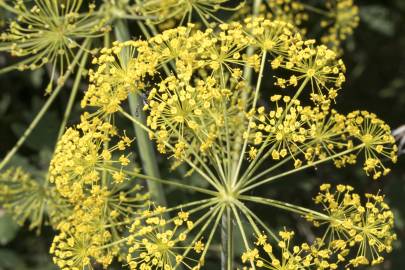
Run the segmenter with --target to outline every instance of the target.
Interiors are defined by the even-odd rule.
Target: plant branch
[[[149,176],[159,178],[160,176],[159,170],[157,162],[156,157],[152,143],[148,137],[148,134],[138,125],[134,125],[134,128],[137,140],[138,150],[142,162],[142,166],[145,172]],[[145,116],[142,110],[138,109],[142,107],[142,101],[139,96],[133,93],[129,93],[128,98],[129,105],[131,114],[134,118],[138,118],[138,122],[145,123]],[[166,202],[165,195],[160,183],[148,181],[148,189],[151,195],[151,198],[160,205],[164,206],[167,205]],[[117,20],[115,24],[115,33],[118,40],[124,41],[130,39],[130,37],[127,26],[123,20]]]

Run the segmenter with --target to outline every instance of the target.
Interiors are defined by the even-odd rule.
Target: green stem
[[[328,220],[330,219],[329,216],[307,208],[288,203],[272,199],[254,196],[250,196],[242,195],[239,198],[242,200],[253,202],[261,204],[270,206],[281,209],[299,214],[304,216],[308,214],[310,214],[319,219]]]
[[[78,70],[76,76],[71,92],[69,98],[68,103],[65,110],[63,118],[58,135],[57,140],[58,142],[65,130],[67,122],[70,116],[78,91],[83,73],[88,57],[89,52],[88,54],[87,50],[84,54]]]
[[[33,120],[14,146],[6,155],[0,164],[0,170],[2,170],[8,163],[14,155],[20,148],[24,143],[41,120],[50,107],[61,90],[65,84],[58,84],[54,90]],[[72,62],[73,65],[75,65],[84,52],[84,48],[87,46],[88,40],[86,39],[83,44],[83,45]],[[65,81],[71,74],[74,69],[68,69],[64,75]]]
[[[277,243],[279,242],[279,238],[278,237],[264,222],[247,207],[246,206],[245,207],[243,203],[239,202],[240,203],[237,203],[240,210],[247,216],[249,220],[250,220],[252,216],[261,227],[262,225],[262,227],[275,241]]]
[[[206,254],[210,246],[213,239],[214,235],[216,231],[224,211],[224,207],[222,206],[223,207],[219,208],[218,207],[219,211],[212,215],[212,218],[216,216],[214,215],[217,215],[217,217],[213,226],[211,230],[211,232],[208,238],[206,243],[206,247],[203,252],[200,259],[204,264]],[[208,222],[207,223],[208,225]]]
[[[152,182],[156,182],[155,183],[160,185],[161,184],[175,186],[184,189],[198,192],[216,197],[218,196],[218,192],[217,192],[203,188],[197,187],[190,185],[179,183],[178,181],[174,180],[167,180],[161,179],[157,177],[146,175],[141,174],[134,172],[128,171],[113,167],[109,166],[105,166],[107,169],[115,171],[119,171],[124,173],[127,175]]]
[[[233,168],[236,168],[238,159],[237,158],[242,146],[242,136],[237,136],[234,151],[234,159]],[[243,73],[245,80],[249,86],[251,85],[252,75],[252,71],[253,71],[252,67],[246,65],[245,64]],[[253,4],[253,8],[252,15],[253,17],[257,17],[259,13],[260,6],[262,2],[262,0],[255,0]],[[248,57],[251,57],[254,53],[255,49],[253,46],[249,46],[247,49],[246,53]],[[245,103],[245,109],[246,109],[248,97],[249,93],[247,91],[243,91],[242,95],[242,99]]]
[[[232,182],[233,186],[237,181],[237,178],[241,169],[243,158],[244,158],[246,149],[248,142],[249,133],[250,133],[252,117],[249,120],[246,139],[245,137],[244,141],[243,146],[240,152],[239,157],[238,165],[237,166],[234,173],[235,173],[233,177]],[[266,61],[267,52],[263,50],[263,53],[261,61],[260,70],[258,76],[258,80],[256,86],[254,98],[252,106],[252,109],[255,109],[259,94],[259,89],[260,91],[263,75],[263,73]]]
[[[245,182],[240,182],[244,184],[241,187],[243,188],[254,182],[261,177],[273,171],[286,163],[292,159],[292,157],[290,156],[288,157],[281,160],[281,161],[267,169],[266,169],[258,174],[251,178]]]
[[[262,145],[259,150],[257,156],[249,165],[245,172],[240,179],[238,186],[239,186],[244,183],[247,179],[251,177],[251,176],[264,161],[271,155],[271,151],[267,151],[262,157],[263,150],[264,151],[270,137],[268,137]],[[300,95],[309,81],[309,78],[306,78],[303,82],[302,84],[293,97],[292,100],[296,100]],[[293,102],[290,102],[287,106],[283,113],[282,117],[280,117],[275,126],[278,126],[284,118],[293,104]]]
[[[333,17],[333,14],[331,13],[316,7],[306,4],[303,4],[303,3],[301,4],[304,8],[305,9],[309,11],[311,11],[320,15],[322,15],[328,17]]]
[[[9,11],[9,12],[16,13],[14,14],[18,13],[17,10],[13,7],[5,3],[5,0],[0,0],[0,7],[1,7]]]
[[[223,189],[217,181],[217,180],[212,179],[198,167],[189,159],[184,157],[184,161],[189,165],[198,173],[209,183],[215,188],[219,191]],[[132,122],[137,126],[143,130],[147,132],[152,132],[153,134],[153,131],[151,130],[142,123],[137,119],[121,109],[120,111],[122,114],[124,116]],[[165,146],[169,148],[169,149],[173,151],[174,149],[175,148],[168,143],[165,143]]]
[[[231,214],[231,209],[230,207],[226,207],[226,213],[222,214],[221,235],[222,248],[221,253],[221,269],[224,270],[233,270],[233,260],[234,256],[233,245],[234,244],[233,237],[233,220]]]
[[[236,219],[236,221],[238,225],[240,231],[244,244],[246,250],[250,250],[250,248],[246,235],[244,228],[239,215],[236,208],[232,203],[230,207],[231,207]],[[250,269],[255,270],[256,270],[255,265],[253,261],[250,261],[251,267]]]
[[[137,125],[134,125],[134,128],[137,140],[138,150],[142,162],[142,166],[146,174],[150,176],[158,178],[160,177],[159,170],[155,154],[152,143],[149,139],[148,134],[141,128]],[[143,112],[140,108],[144,107],[143,106],[142,101],[139,96],[131,92],[128,97],[129,105],[131,114],[133,117],[138,119],[141,123],[145,123],[145,116]],[[149,191],[153,200],[162,206],[166,206],[166,201],[164,192],[160,183],[149,181],[147,183]],[[117,20],[115,23],[115,33],[118,40],[124,41],[130,39],[130,34],[129,34],[127,25],[121,20]]]
[[[349,149],[329,157],[325,159],[320,160],[292,170],[267,178],[249,186],[241,190],[240,191],[240,195],[241,194],[257,187],[267,183],[283,177],[311,167],[313,167],[317,165],[328,161],[339,157],[345,155],[362,148],[363,146],[364,148],[364,143],[363,143],[351,149]]]
[[[208,210],[194,225],[193,228],[195,228],[201,223],[208,217],[209,218],[205,221],[203,226],[199,229],[197,234],[196,234],[191,242],[191,243],[195,243],[198,239],[200,239],[207,228],[211,223],[213,219],[217,216],[217,218],[211,230],[211,233],[209,237],[203,252],[201,255],[200,259],[200,263],[203,264],[205,255],[210,245],[211,240],[214,233],[218,224],[221,215],[223,211],[223,207],[221,208],[217,205]],[[192,248],[192,244],[183,252],[182,256],[185,258]],[[177,269],[178,266],[180,266],[180,262],[178,262],[173,269]],[[188,230],[188,232],[190,231],[192,230]]]

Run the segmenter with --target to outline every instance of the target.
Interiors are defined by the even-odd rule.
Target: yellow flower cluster
[[[329,240],[329,245],[333,248],[339,251],[342,258],[345,254],[349,254],[349,250],[355,250],[356,257],[349,259],[349,264],[355,267],[361,265],[378,264],[383,261],[382,253],[392,251],[392,243],[397,238],[393,231],[394,221],[394,217],[389,207],[384,201],[384,197],[380,195],[366,194],[364,201],[359,194],[353,193],[353,187],[345,185],[338,185],[334,188],[329,184],[323,184],[320,188],[320,192],[315,198],[315,203],[322,205],[328,218],[316,218],[310,214],[307,219],[312,220],[316,226],[327,226],[326,232],[323,238]]]
[[[305,10],[305,6],[299,1],[291,0],[278,0],[274,1],[270,0],[265,1],[269,8],[269,18],[272,19],[280,20],[289,22],[298,27],[302,26],[309,18],[309,13]],[[302,29],[303,31],[305,33],[305,29]]]
[[[294,231],[279,231],[280,240],[275,248],[280,249],[280,255],[274,250],[272,245],[269,243],[266,235],[259,235],[255,243],[257,247],[242,254],[242,263],[248,263],[250,262],[258,268],[262,268],[275,270],[294,269],[337,269],[337,264],[329,262],[331,255],[331,250],[322,247],[317,241],[312,245],[308,245],[307,243],[292,246]],[[252,267],[244,267],[243,269],[247,270],[256,269]]]
[[[176,75],[169,76],[150,90],[145,110],[151,110],[147,126],[157,133],[151,135],[157,139],[160,152],[166,152],[166,144],[171,144],[177,157],[181,156],[189,146],[195,143],[204,150],[210,147],[218,136],[216,130],[224,130],[225,118],[228,118],[228,129],[232,129],[232,115],[243,114],[243,107],[239,106],[239,113],[235,112],[231,113],[223,108],[230,107],[226,100],[245,87],[239,82],[231,82],[225,75],[229,73],[234,80],[241,77],[241,66],[253,67],[258,71],[261,52],[248,56],[243,53],[248,46],[253,46],[262,51],[266,51],[271,56],[273,69],[281,68],[304,74],[292,75],[289,80],[279,79],[277,83],[285,88],[285,81],[295,87],[305,78],[310,81],[313,93],[312,98],[318,102],[325,102],[336,97],[337,92],[344,80],[344,65],[333,52],[322,46],[315,47],[312,41],[304,42],[292,25],[279,21],[272,21],[261,18],[247,18],[243,24],[238,23],[222,24],[219,28],[220,32],[214,35],[212,30],[190,32],[192,26],[168,30],[148,40],[149,45],[141,48],[132,62],[146,64],[145,59],[153,59],[153,64],[147,68],[140,68],[142,74],[149,70],[151,75],[160,64],[173,60],[176,68]],[[107,75],[111,80],[92,72],[92,81],[100,80],[101,92],[96,84],[91,86],[83,102],[103,100],[114,103],[110,112],[117,111],[117,106],[128,91],[121,91],[111,98],[116,81],[125,81],[112,73]],[[141,76],[137,76],[133,70],[125,73],[132,83],[144,85]],[[113,61],[114,57],[104,55],[94,62],[100,64],[101,74],[105,69],[104,61],[99,60],[106,58]],[[193,136],[184,133],[185,128],[194,131],[203,127],[205,132],[192,132]],[[196,75],[203,78],[194,82],[189,80]],[[221,106],[212,106],[215,98]],[[171,136],[176,137],[175,141],[171,141]],[[229,87],[229,83],[238,87]],[[322,93],[327,90],[327,97]],[[206,73],[211,70],[212,76]]]
[[[29,229],[36,229],[38,233],[41,228],[47,221],[45,215],[49,217],[50,224],[55,227],[60,221],[68,217],[71,211],[70,206],[59,194],[54,187],[48,187],[43,179],[38,180],[21,168],[11,168],[5,171],[0,174],[0,203],[7,211],[11,213],[13,217],[20,225],[24,225],[25,221],[29,221]]]
[[[77,201],[83,198],[85,191],[85,186],[91,186],[99,182],[102,177],[102,172],[108,172],[117,184],[122,182],[127,178],[123,172],[109,171],[108,166],[112,167],[117,166],[122,168],[128,165],[130,161],[124,151],[133,141],[126,136],[118,136],[114,126],[95,117],[89,120],[86,114],[82,116],[82,121],[77,127],[77,129],[69,128],[61,138],[57,145],[49,170],[51,183],[55,183],[57,189],[63,197],[67,198],[73,202]]]
[[[7,50],[13,56],[25,58],[10,68],[14,68],[20,70],[34,70],[48,63],[52,63],[52,70],[51,83],[56,75],[56,70],[63,75],[66,70],[72,68],[71,63],[77,48],[82,46],[83,40],[87,38],[94,38],[103,35],[109,28],[107,24],[107,19],[102,12],[95,10],[97,6],[93,3],[88,4],[88,11],[82,12],[86,2],[81,0],[77,1],[70,0],[58,2],[52,2],[45,0],[36,0],[34,5],[27,5],[26,1],[13,0],[14,6],[10,6],[4,1],[0,4],[16,15],[16,19],[10,22],[8,31],[2,33],[1,38],[3,50]],[[58,83],[63,83],[64,76],[60,76]],[[49,86],[47,91],[52,90]]]
[[[91,268],[94,260],[105,268],[112,262],[113,258],[119,255],[120,245],[114,243],[121,240],[122,235],[126,230],[126,226],[132,222],[133,218],[138,216],[140,209],[148,203],[149,195],[140,193],[141,188],[138,184],[131,187],[124,183],[118,184],[111,180],[103,185],[93,185],[89,191],[87,196],[74,205],[73,213],[62,221],[57,227],[60,232],[54,239],[50,251],[53,256],[54,263],[62,269],[80,269]]]
[[[144,88],[143,79],[147,76],[153,76],[156,72],[157,60],[158,56],[155,52],[145,49],[145,42],[141,41],[129,41],[125,42],[114,42],[113,47],[102,49],[99,57],[93,59],[93,63],[98,65],[97,70],[89,70],[89,77],[90,84],[81,102],[83,108],[88,106],[97,108],[98,113],[109,115],[118,111],[122,102],[127,99],[129,93],[142,90]],[[137,51],[143,52],[136,55]]]
[[[78,270],[87,268],[92,269],[93,259],[104,266],[104,268],[110,264],[114,256],[118,251],[117,246],[109,250],[102,247],[111,241],[112,237],[111,232],[105,228],[107,224],[106,220],[100,218],[101,211],[104,203],[102,199],[95,195],[91,199],[85,200],[83,204],[79,209],[75,209],[74,213],[68,220],[63,222],[58,226],[60,233],[54,237],[49,253],[53,255],[53,261],[60,269],[67,270],[73,269]]]
[[[270,100],[276,105],[271,111],[267,112],[264,107],[259,107],[255,116],[255,121],[251,123],[253,145],[259,145],[272,148],[271,155],[273,160],[278,160],[287,156],[288,155],[294,156],[303,152],[302,146],[307,139],[307,130],[304,126],[307,121],[312,118],[312,111],[310,107],[301,107],[299,100],[291,100],[290,96],[273,95]]]
[[[131,269],[175,269],[182,266],[188,269],[201,269],[206,251],[205,244],[200,240],[209,223],[214,222],[207,245],[211,243],[222,214],[236,219],[247,250],[242,259],[253,266],[271,269],[337,269],[337,265],[345,261],[351,248],[358,248],[360,256],[349,260],[348,265],[355,266],[371,261],[374,265],[382,261],[380,253],[391,249],[392,216],[380,196],[367,195],[368,201],[364,207],[348,187],[337,186],[340,191],[334,195],[329,193],[330,187],[322,186],[323,193],[317,197],[317,202],[327,205],[327,215],[269,199],[245,195],[247,191],[291,172],[270,176],[271,171],[290,159],[294,161],[295,171],[320,163],[333,160],[337,167],[355,163],[358,155],[364,150],[366,158],[364,169],[375,178],[389,171],[381,162],[388,155],[394,162],[396,151],[389,128],[373,114],[358,111],[345,116],[331,109],[332,102],[345,81],[345,65],[336,53],[324,45],[317,45],[314,40],[306,40],[298,29],[289,22],[265,19],[258,16],[239,22],[224,23],[215,28],[199,30],[192,24],[168,30],[145,41],[114,42],[112,48],[103,48],[99,56],[92,61],[96,66],[90,73],[90,85],[81,106],[95,108],[95,113],[84,113],[80,124],[75,128],[68,129],[58,144],[50,169],[50,179],[60,194],[76,205],[69,221],[60,225],[61,234],[55,240],[52,250],[56,263],[61,267],[90,267],[92,260],[107,267],[114,257],[124,260]],[[293,232],[282,231],[277,245],[281,250],[281,257],[263,234],[258,237],[257,248],[250,250],[238,212],[244,214],[255,230],[254,220],[258,218],[243,204],[242,200],[263,203],[308,216],[317,226],[327,224],[330,229],[324,238],[316,239],[313,244],[291,245]],[[177,163],[184,162],[210,184],[210,188],[196,187],[130,171],[127,151],[131,141],[127,136],[120,136],[117,128],[113,124],[117,115],[124,116],[156,142],[159,153],[175,157]],[[138,194],[139,186],[131,188],[132,182],[123,180],[138,176],[145,179],[201,192],[215,197],[204,202],[193,202],[167,209],[160,207],[140,212],[138,207],[145,206],[147,195]],[[272,71],[275,87],[270,90],[283,92],[270,96],[270,103],[261,104],[262,78]],[[133,112],[133,96],[137,94],[146,116],[126,113],[124,103],[128,98]],[[190,214],[207,207],[214,206],[194,224],[189,218]],[[165,215],[174,210],[196,206],[202,205],[171,219]],[[191,237],[191,230],[207,218],[207,222],[196,236]],[[265,160],[278,163],[260,172],[261,166]],[[302,101],[305,94],[313,101],[309,107]],[[86,241],[86,253],[78,245],[80,241]],[[125,242],[125,253],[123,257],[118,251]],[[289,1],[279,1],[279,5],[288,5]],[[143,5],[153,5],[153,0]],[[124,230],[131,224],[129,232]],[[245,164],[247,153],[249,161]]]
[[[324,44],[326,44],[335,50],[339,50],[342,41],[346,40],[348,36],[352,35],[354,30],[359,24],[360,19],[359,14],[359,8],[354,4],[354,0],[329,0],[325,2],[326,9],[331,15],[329,18],[325,16],[325,19],[321,21],[321,26],[327,29],[328,33],[324,35],[321,39]]]
[[[254,44],[263,50],[268,51],[271,55],[278,56],[288,56],[290,46],[296,41],[301,39],[301,37],[296,31],[293,25],[284,21],[274,20],[270,20],[260,17],[258,18],[248,18],[243,21],[246,25],[245,28],[254,40]]]
[[[279,160],[288,157],[293,158],[295,167],[300,167],[305,159],[309,164],[319,160],[333,158],[336,166],[340,168],[347,164],[354,164],[362,151],[365,155],[364,170],[375,179],[389,173],[390,169],[383,164],[383,160],[388,159],[395,163],[397,159],[397,147],[388,125],[371,113],[364,111],[355,111],[346,116],[338,113],[334,110],[325,110],[318,107],[301,106],[299,100],[292,100],[289,96],[273,95],[270,99],[273,105],[269,111],[261,106],[247,115],[254,120],[250,123],[251,131],[248,138],[251,145],[249,153],[250,159],[254,159],[259,149],[263,147],[269,150],[273,160]],[[344,151],[349,151],[344,155],[338,155]]]
[[[272,68],[275,69],[281,67],[294,73],[287,79],[281,78],[277,80],[276,84],[283,88],[289,85],[296,86],[304,80],[304,84],[309,83],[312,91],[311,98],[314,102],[321,104],[329,104],[330,100],[334,100],[337,96],[337,92],[345,81],[345,66],[342,60],[338,58],[335,52],[322,45],[315,45],[315,40],[306,40],[308,41],[297,42],[289,48],[287,58],[280,56],[273,60],[271,63]]]
[[[225,121],[237,121],[238,113],[236,104],[232,104],[234,100],[239,98],[229,89],[219,87],[219,83],[212,77],[208,77],[204,80],[196,80],[195,85],[186,84],[178,79],[174,76],[170,76],[158,84],[158,88],[153,88],[149,93],[147,105],[144,106],[144,110],[150,111],[147,120],[147,124],[155,134],[151,133],[151,137],[155,136],[158,143],[158,148],[161,153],[166,153],[166,145],[174,145],[174,156],[180,160],[188,152],[197,151],[203,154],[211,147],[216,139],[222,135],[225,127]],[[236,85],[236,87],[241,87],[241,85]]]
[[[347,129],[349,134],[364,144],[363,150],[365,156],[364,169],[368,175],[371,174],[374,180],[389,173],[391,169],[384,167],[382,160],[387,159],[395,163],[397,160],[397,147],[395,143],[395,139],[391,134],[390,127],[383,121],[374,114],[366,111],[355,111],[347,115],[348,120]]]
[[[194,224],[189,218],[189,212],[179,212],[177,216],[169,222],[161,216],[165,209],[161,207],[157,207],[153,210],[147,210],[142,213],[141,217],[134,222],[130,229],[130,235],[127,242],[128,248],[127,262],[131,270],[134,269],[165,269],[169,270],[176,269],[181,265],[189,269],[195,270],[200,269],[201,265],[198,260],[187,256],[193,250],[198,256],[204,249],[204,244],[200,241],[195,241],[192,246],[187,246],[188,233],[193,228]]]
[[[257,12],[262,16],[268,19],[284,21],[293,24],[301,34],[306,35],[319,30],[316,27],[323,29],[320,40],[325,45],[339,54],[343,51],[342,47],[345,40],[354,33],[354,29],[358,27],[360,19],[359,14],[359,9],[354,0],[329,0],[314,2],[309,2],[305,0],[267,0],[259,6]],[[240,20],[252,14],[252,5],[247,5],[235,12],[233,19]]]

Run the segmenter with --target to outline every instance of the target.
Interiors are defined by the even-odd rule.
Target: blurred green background
[[[395,129],[405,124],[405,0],[363,0],[357,2],[360,7],[361,23],[354,36],[346,42],[344,60],[348,68],[347,76],[348,80],[336,101],[335,108],[344,114],[356,109],[362,109],[374,112]],[[261,191],[265,195],[298,204],[310,206],[312,198],[321,182],[346,183],[355,186],[358,192],[376,192],[381,189],[395,213],[398,238],[393,252],[382,265],[371,269],[382,269],[399,270],[404,269],[405,261],[405,154],[392,168],[392,173],[378,182],[373,181],[364,175],[360,165],[339,170],[327,165],[306,171],[301,175],[295,175]],[[45,75],[44,71],[22,73],[15,72],[0,76],[0,154],[1,158],[11,148],[44,102],[43,90]],[[40,270],[55,269],[48,255],[48,249],[54,233],[46,226],[40,236],[16,225],[0,207],[0,270],[13,270],[36,269]],[[67,87],[55,104],[12,162],[29,168],[33,172],[46,170],[62,116],[68,95]],[[295,228],[303,237],[310,240],[312,236],[311,229],[308,224],[297,216],[293,216],[277,211],[271,211],[267,208],[257,208],[261,216],[265,218],[269,224],[276,227],[282,224],[289,228]],[[81,108],[77,106],[70,123],[76,122]],[[174,196],[174,191],[168,190],[168,200],[176,200],[179,196]],[[6,62],[6,55],[0,55],[0,66],[4,66]],[[217,269],[213,263],[210,268],[208,261],[207,269]]]

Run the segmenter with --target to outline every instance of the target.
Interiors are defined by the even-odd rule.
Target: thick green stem
[[[228,207],[226,207],[226,212],[222,215],[221,234],[222,249],[221,252],[221,269],[224,270],[233,270],[233,260],[234,256],[233,247],[234,243],[233,242],[233,221],[231,213],[231,209],[228,205]]]
[[[243,240],[245,248],[246,251],[251,249],[246,235],[245,230],[235,205],[231,204],[230,206],[232,209],[237,224]],[[248,269],[257,270],[253,261],[250,261],[251,266],[252,267]]]
[[[160,177],[159,170],[154,149],[152,143],[149,138],[147,133],[141,128],[137,125],[134,125],[138,148],[142,163],[142,167],[147,175],[158,178]],[[131,115],[135,118],[137,118],[140,122],[145,123],[145,116],[141,108],[143,107],[142,101],[140,97],[134,93],[130,93],[128,97],[129,104]],[[161,184],[156,182],[148,181],[147,183],[148,187],[151,197],[154,201],[160,205],[165,206],[166,202],[165,195]],[[127,26],[124,21],[118,20],[115,23],[115,33],[118,40],[124,41],[130,39],[130,34],[129,34]]]

